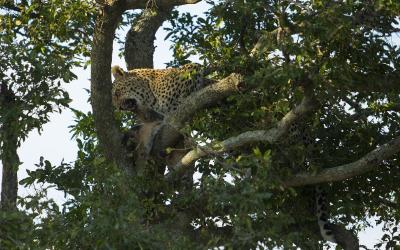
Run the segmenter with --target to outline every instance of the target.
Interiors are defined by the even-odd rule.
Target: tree
[[[90,29],[84,31],[80,29],[80,24],[90,22],[91,5],[74,1],[50,1],[43,3],[36,1],[31,2],[23,1],[16,3],[12,1],[0,1],[0,131],[0,152],[1,162],[3,166],[0,211],[0,221],[5,227],[15,223],[15,219],[25,219],[16,210],[18,185],[17,172],[20,164],[17,149],[26,138],[29,132],[36,129],[40,132],[43,124],[49,121],[49,113],[56,111],[61,112],[61,108],[68,106],[69,100],[68,93],[61,88],[61,83],[66,83],[77,77],[71,71],[72,67],[82,64],[82,56],[88,55],[87,46],[90,41],[85,35]],[[0,235],[12,237],[5,232],[9,231],[0,227]],[[61,28],[57,25],[59,21],[68,23],[67,27]],[[0,246],[2,240],[0,236]],[[18,223],[14,226],[18,227]]]
[[[83,2],[79,4],[70,2],[50,1],[44,4],[37,2],[29,3],[25,1],[16,4],[12,1],[2,1],[0,7],[5,11],[0,20],[1,30],[0,42],[1,50],[1,87],[0,112],[1,130],[0,139],[2,156],[3,172],[1,208],[15,208],[17,193],[17,170],[20,163],[17,154],[17,148],[31,130],[36,129],[40,130],[42,125],[47,122],[49,113],[68,105],[69,100],[68,93],[60,88],[61,82],[68,82],[76,77],[71,71],[71,67],[80,64],[80,55],[87,53],[87,45],[89,41],[84,35],[79,25],[89,21],[90,13],[89,5]],[[61,21],[69,23],[65,28],[61,28],[55,23]]]
[[[45,208],[46,217],[32,225],[32,233],[18,242],[21,246],[35,246],[41,248],[163,248],[212,248],[220,246],[242,249],[282,247],[287,248],[319,249],[323,243],[316,220],[313,189],[317,184],[323,187],[330,203],[331,227],[339,246],[345,249],[358,249],[357,233],[372,215],[378,217],[386,232],[379,246],[394,249],[400,243],[397,228],[400,219],[398,199],[400,138],[398,134],[399,126],[400,86],[399,82],[400,50],[393,40],[398,31],[399,3],[371,1],[343,3],[328,1],[209,1],[210,9],[205,19],[172,10],[175,6],[200,2],[195,0],[124,1],[113,0],[97,2],[91,53],[91,102],[94,114],[75,111],[77,122],[73,129],[79,148],[77,162],[55,166],[42,158],[36,171],[20,183],[29,185],[35,182],[51,183],[73,197],[61,209],[52,201],[41,201],[45,193],[19,201],[27,209],[26,216],[32,220]],[[151,153],[144,156],[137,138],[143,127],[131,113],[116,113],[111,102],[111,58],[116,29],[121,25],[131,25],[125,40],[124,55],[128,69],[152,66],[155,33],[165,20],[170,20],[169,37],[174,43],[174,59],[169,66],[184,65],[192,55],[198,56],[213,72],[214,83],[193,94],[182,103],[176,112],[162,120],[151,140]],[[124,13],[134,9],[141,9],[140,14]],[[150,110],[136,110],[136,113],[146,113]],[[193,182],[193,175],[201,176]]]

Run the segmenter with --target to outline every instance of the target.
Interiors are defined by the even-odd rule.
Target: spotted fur
[[[335,244],[336,240],[335,237],[330,227],[331,224],[329,223],[328,218],[328,211],[326,195],[323,191],[320,186],[316,186],[316,192],[315,196],[316,200],[316,214],[320,231],[322,238],[326,241],[334,242]]]
[[[112,67],[112,72],[115,79],[113,83],[112,94],[113,105],[117,108],[123,110],[133,110],[139,106],[144,106],[153,110],[163,115],[167,115],[176,110],[179,104],[188,96],[192,93],[202,88],[206,83],[205,74],[201,65],[192,63],[193,64],[187,64],[179,68],[157,69],[136,69],[126,72],[118,66]]]

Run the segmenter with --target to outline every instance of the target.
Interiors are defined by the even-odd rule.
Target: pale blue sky
[[[67,162],[73,161],[76,157],[77,147],[75,141],[71,139],[68,126],[72,125],[74,117],[72,112],[68,110],[64,110],[61,114],[52,114],[50,118],[50,122],[43,126],[43,131],[40,136],[35,130],[29,134],[28,138],[22,145],[18,151],[22,164],[18,173],[19,180],[26,178],[26,169],[35,170],[34,164],[38,163],[41,156],[48,160],[54,164],[58,164],[63,160]],[[90,89],[89,83],[90,73],[90,69],[85,70],[78,68],[73,71],[78,77],[78,79],[69,84],[65,84],[65,88],[69,93],[72,100],[71,107],[85,112],[92,110],[88,101],[88,93],[83,89]],[[172,59],[172,52],[169,50],[171,43],[163,40],[167,32],[161,29],[157,32],[156,49],[154,57],[155,68],[165,68],[165,63]],[[376,228],[371,228],[359,235],[361,244],[371,247],[376,243],[381,234],[380,229]],[[189,12],[200,15],[207,9],[207,5],[204,1],[194,5],[190,5],[178,7],[181,12]],[[117,64],[125,68],[125,64],[123,60],[117,57],[118,49],[115,44],[114,48],[113,65]],[[49,195],[56,200],[61,201],[64,199],[62,193],[53,190]],[[20,186],[18,194],[23,197],[33,192],[33,189],[27,189]],[[1,162],[0,164],[0,177],[1,175]]]

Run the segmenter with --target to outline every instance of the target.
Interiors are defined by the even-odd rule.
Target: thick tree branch
[[[155,49],[154,45],[155,35],[157,31],[162,24],[170,14],[172,10],[172,7],[168,7],[161,9],[148,9],[144,10],[142,14],[138,17],[132,25],[126,36],[125,45],[125,60],[127,65],[128,71],[136,68],[153,68],[153,56]]]
[[[104,6],[97,16],[95,30],[93,38],[93,44],[91,58],[92,63],[91,68],[91,101],[96,129],[100,146],[106,158],[115,163],[129,173],[131,172],[131,165],[127,157],[128,153],[122,143],[123,136],[118,127],[115,121],[113,108],[111,100],[111,66],[113,43],[116,28],[119,21],[124,10],[123,4],[117,2],[111,6]]]
[[[177,129],[180,129],[188,119],[189,119],[199,110],[206,108],[227,97],[238,91],[241,83],[243,82],[243,76],[234,73],[219,81],[200,90],[186,98],[183,103],[181,103],[175,113],[166,118],[165,123]]]
[[[347,179],[360,175],[373,170],[384,160],[388,159],[394,156],[395,154],[400,152],[400,136],[384,144],[368,153],[357,161],[339,166],[325,169],[317,174],[313,174],[307,173],[298,174],[287,180],[283,181],[283,185],[287,187],[292,187],[316,184],[322,183],[329,182],[341,181]]]

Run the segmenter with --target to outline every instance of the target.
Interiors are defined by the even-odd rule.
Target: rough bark
[[[127,157],[128,153],[122,143],[123,136],[118,127],[115,121],[113,108],[111,98],[111,89],[112,85],[111,78],[111,65],[113,45],[113,41],[117,25],[120,20],[125,7],[122,3],[117,1],[113,4],[104,6],[99,12],[96,20],[95,33],[94,31],[91,59],[92,63],[91,68],[91,101],[96,129],[100,146],[107,159],[115,163],[129,173],[133,172],[131,166]]]
[[[173,7],[168,7],[164,9],[148,9],[144,10],[142,14],[138,17],[132,25],[126,36],[125,45],[125,49],[124,53],[128,71],[136,68],[153,68],[153,56],[155,49],[154,43],[155,39],[155,35],[158,29],[171,13]]]
[[[3,167],[2,176],[2,184],[1,197],[0,208],[3,210],[12,210],[16,209],[16,205],[18,189],[18,180],[17,176],[18,168],[20,164],[19,158],[17,152],[17,139],[15,135],[11,135],[7,130],[3,133],[9,137],[3,141],[4,144],[2,148],[2,163]]]
[[[0,207],[3,210],[12,210],[16,209],[16,205],[18,188],[18,183],[17,174],[20,163],[17,152],[18,144],[18,135],[16,125],[18,121],[18,115],[14,112],[8,112],[4,114],[0,132],[1,144],[0,155],[3,167],[2,176],[2,183]],[[4,84],[1,85],[1,93],[0,104],[3,110],[14,110],[11,108],[15,107],[15,97],[12,91]]]

